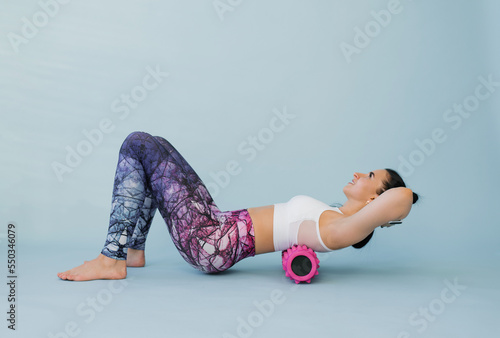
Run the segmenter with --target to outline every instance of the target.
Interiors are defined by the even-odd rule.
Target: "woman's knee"
[[[152,137],[149,133],[139,131],[135,131],[135,132],[130,133],[125,139],[122,144],[122,150],[133,147],[140,144],[144,144],[144,142],[147,142],[148,138],[152,138]]]
[[[125,142],[135,141],[139,140],[143,140],[149,137],[153,137],[151,135],[145,132],[139,131],[135,131],[131,133],[126,137]]]

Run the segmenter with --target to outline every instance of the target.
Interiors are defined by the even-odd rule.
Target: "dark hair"
[[[389,179],[384,181],[383,186],[377,192],[378,195],[382,194],[385,191],[392,188],[401,187],[406,187],[405,183],[401,177],[396,171],[392,169],[387,168],[385,169],[389,175]],[[373,230],[366,238],[356,244],[352,245],[354,248],[359,249],[365,246],[369,242],[375,232]],[[413,194],[413,205],[418,201],[419,197],[414,191]]]

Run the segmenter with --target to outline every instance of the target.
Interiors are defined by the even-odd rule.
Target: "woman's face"
[[[378,196],[377,192],[383,187],[385,181],[389,180],[389,173],[384,169],[378,169],[380,170],[375,170],[368,173],[362,173],[354,172],[352,181],[347,184],[343,189],[343,191],[347,198],[362,202],[366,202],[372,200]]]

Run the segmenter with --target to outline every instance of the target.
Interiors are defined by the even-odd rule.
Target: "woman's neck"
[[[348,200],[339,208],[342,213],[347,216],[350,216],[354,214],[363,208],[366,204],[358,201]]]

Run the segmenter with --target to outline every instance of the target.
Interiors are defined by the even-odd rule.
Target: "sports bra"
[[[323,211],[328,210],[332,210],[342,214],[339,208],[333,207],[311,197],[302,195],[299,195],[292,198],[287,203],[282,203],[274,204],[273,229],[273,242],[275,251],[280,251],[285,250],[295,245],[305,245],[314,250],[320,252],[334,251],[324,244],[321,238],[319,228],[319,219]]]

